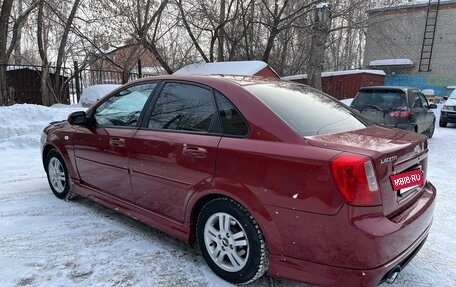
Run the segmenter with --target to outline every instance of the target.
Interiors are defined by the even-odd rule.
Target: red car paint
[[[370,126],[352,131],[302,137],[265,104],[246,89],[245,85],[268,84],[271,80],[247,78],[193,76],[164,76],[144,79],[127,85],[129,86],[148,81],[177,81],[206,86],[223,94],[234,104],[248,124],[249,132],[246,137],[232,137],[194,133],[151,130],[143,127],[129,128],[109,128],[74,126],[64,122],[48,126],[45,130],[47,140],[42,144],[43,160],[50,149],[56,149],[63,156],[71,178],[73,191],[164,231],[184,241],[193,242],[195,238],[195,221],[202,204],[213,198],[223,196],[231,198],[244,206],[259,224],[267,243],[269,254],[268,274],[324,286],[376,286],[389,271],[407,261],[425,241],[432,221],[436,190],[428,180],[402,197],[392,190],[389,176],[417,167],[421,168],[426,179],[428,148],[426,138],[419,134],[376,126]],[[381,204],[370,206],[354,206],[346,202],[331,174],[331,160],[344,153],[360,155],[372,160],[381,198]],[[87,114],[97,108],[96,104]]]

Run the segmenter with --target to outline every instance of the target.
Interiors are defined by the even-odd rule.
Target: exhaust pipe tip
[[[393,284],[395,281],[397,277],[401,270],[402,269],[398,266],[389,271],[388,273],[386,277],[386,278],[385,282],[389,284]]]

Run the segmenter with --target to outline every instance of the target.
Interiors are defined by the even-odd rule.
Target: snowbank
[[[47,107],[38,105],[24,104],[17,104],[12,106],[0,107],[0,149],[28,147],[38,146],[41,133],[44,127],[48,125],[51,122],[56,121],[65,120],[71,112],[85,109],[79,106],[57,105],[54,107]]]

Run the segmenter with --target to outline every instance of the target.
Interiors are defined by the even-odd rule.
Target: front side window
[[[148,83],[129,87],[112,96],[96,108],[95,115],[95,121],[100,126],[112,126],[133,127],[137,126],[139,117],[146,102],[156,85],[156,83]]]
[[[148,127],[154,129],[179,130],[199,132],[207,133],[210,129],[215,115],[215,109],[212,91],[201,87],[183,83],[167,83],[159,95],[149,120]]]
[[[413,102],[412,107],[415,108],[421,108],[423,107],[423,103],[419,93],[418,92],[414,92],[412,96],[413,97],[413,101],[411,102]]]
[[[425,96],[423,95],[425,94],[420,93],[419,96],[422,103],[422,107],[427,108],[425,109],[429,109],[429,105]]]

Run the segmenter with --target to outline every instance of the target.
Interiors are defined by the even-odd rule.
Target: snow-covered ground
[[[40,158],[39,141],[42,128],[49,122],[66,118],[68,113],[82,108],[59,106],[50,108],[32,105],[17,105],[9,107],[0,107],[0,286],[230,286],[213,274],[203,261],[196,246],[190,246],[136,221],[85,199],[79,199],[68,202],[57,199],[50,191]],[[456,191],[454,174],[456,170],[456,129],[453,124],[446,128],[436,127],[434,138],[429,140],[429,162],[428,177],[438,189],[438,196],[433,227],[427,242],[420,252],[399,276],[394,286],[456,286]],[[250,286],[301,286],[295,282],[266,276]]]

